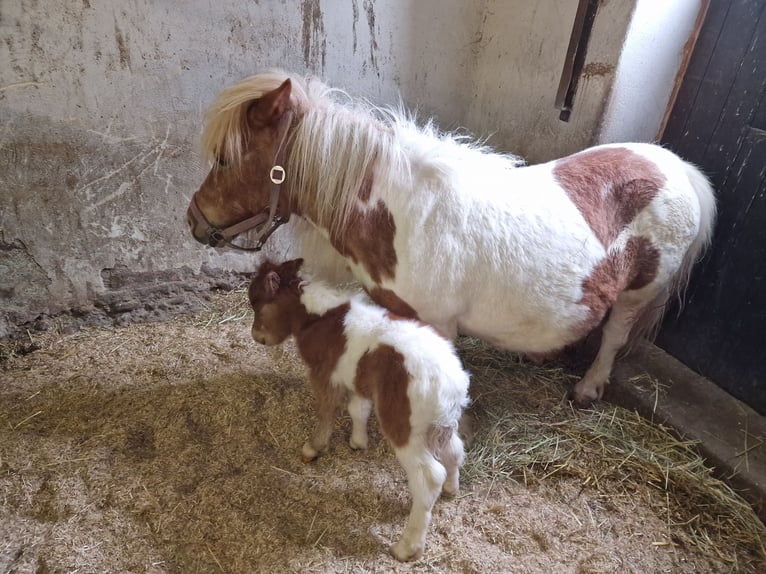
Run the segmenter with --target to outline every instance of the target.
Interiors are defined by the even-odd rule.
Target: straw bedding
[[[537,367],[470,338],[457,344],[467,369],[472,372],[471,443],[463,473],[461,495],[437,503],[424,558],[402,566],[384,552],[398,536],[410,504],[403,472],[372,424],[370,450],[354,453],[347,444],[351,421],[341,417],[328,454],[312,464],[301,463],[300,447],[312,428],[312,403],[303,368],[292,345],[267,350],[249,340],[249,311],[242,290],[213,296],[205,312],[163,323],[86,330],[66,336],[55,331],[0,348],[0,572],[563,572],[766,572],[765,530],[746,503],[710,473],[693,445],[623,409],[603,403],[590,411],[575,411],[564,397],[576,378],[561,365]]]

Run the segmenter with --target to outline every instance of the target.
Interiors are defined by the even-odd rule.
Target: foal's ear
[[[279,275],[276,271],[271,271],[266,274],[264,280],[264,286],[265,292],[268,297],[273,298],[277,293],[279,289],[280,285],[281,279]]]
[[[276,89],[266,93],[256,100],[251,103],[248,109],[247,114],[248,121],[251,127],[262,127],[266,125],[275,125],[290,107],[291,85],[291,80],[288,78]]]

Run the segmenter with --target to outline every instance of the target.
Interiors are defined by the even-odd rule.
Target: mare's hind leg
[[[408,445],[403,448],[395,448],[396,455],[406,472],[412,500],[411,510],[403,533],[399,541],[391,547],[392,554],[401,561],[406,561],[418,558],[424,550],[426,534],[431,520],[432,508],[438,498],[447,475],[445,468],[427,449],[423,437],[412,436]]]
[[[603,327],[602,338],[598,353],[594,361],[583,377],[575,386],[572,393],[575,403],[580,407],[586,407],[602,397],[610,375],[616,355],[628,340],[632,328],[646,306],[654,298],[645,296],[638,297],[634,294],[622,293],[612,307],[610,315]]]

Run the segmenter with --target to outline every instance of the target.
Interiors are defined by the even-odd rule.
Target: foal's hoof
[[[368,443],[365,439],[365,442],[357,441],[352,438],[352,439],[349,440],[349,445],[351,449],[357,451],[362,450],[366,450],[368,447]]]
[[[400,541],[390,546],[389,551],[392,556],[398,560],[404,562],[413,561],[421,557],[423,553],[423,548],[411,548],[401,540]]]
[[[317,459],[320,453],[315,449],[308,442],[302,447],[301,456],[303,463],[310,463]]]

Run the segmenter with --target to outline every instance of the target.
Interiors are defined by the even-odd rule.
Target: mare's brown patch
[[[365,174],[362,183],[358,192],[358,196],[360,200],[364,203],[368,203],[371,197],[372,192],[373,184],[372,168],[373,164],[370,164],[365,172]]]
[[[380,287],[376,287],[368,292],[372,300],[379,305],[385,308],[394,314],[402,318],[409,319],[418,319],[417,312],[407,303],[398,296],[394,291]]]
[[[558,160],[553,169],[553,175],[580,212],[603,246],[608,247],[623,229],[649,204],[666,182],[666,178],[653,162],[626,148],[609,148],[584,151]]]
[[[402,447],[407,444],[411,433],[411,426],[410,422],[411,408],[407,393],[410,377],[405,367],[403,355],[389,345],[381,345],[374,350],[366,352],[358,362],[354,385],[358,393],[363,397],[374,401],[380,426],[385,436],[397,447]]]
[[[374,282],[379,283],[384,279],[394,279],[397,257],[394,246],[396,227],[393,216],[384,203],[379,200],[375,206],[369,209],[356,209],[349,217],[346,229],[341,232],[331,234],[330,240],[333,246],[341,255],[351,258],[355,263],[363,265]]]
[[[651,283],[656,275],[659,262],[659,251],[645,237],[633,237],[627,241],[625,247],[622,251],[610,253],[605,259],[596,266],[592,272],[582,283],[583,294],[579,303],[587,306],[591,310],[589,320],[583,331],[588,332],[599,324],[618,296],[622,291],[639,289]]]
[[[345,352],[347,341],[344,331],[344,320],[350,308],[350,303],[345,303],[330,310],[320,317],[313,314],[308,314],[300,328],[296,330],[295,335],[297,346],[313,377],[328,382],[341,356]]]

